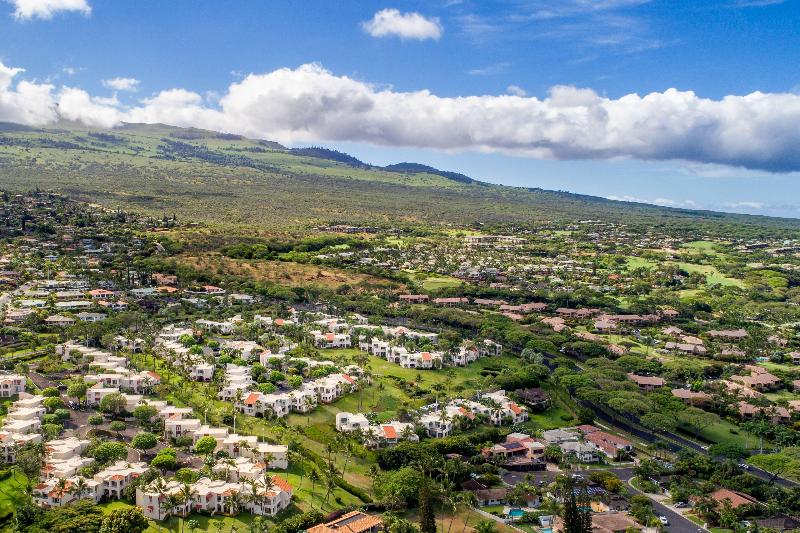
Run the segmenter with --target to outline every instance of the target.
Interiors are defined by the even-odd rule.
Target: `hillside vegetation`
[[[147,212],[156,216],[172,214],[206,222],[234,225],[252,224],[280,228],[307,227],[320,223],[369,224],[373,225],[470,223],[515,224],[535,221],[596,219],[682,226],[702,224],[711,232],[724,232],[727,225],[750,225],[756,228],[799,228],[799,221],[673,209],[620,202],[567,193],[486,184],[457,173],[448,172],[413,163],[400,163],[383,168],[370,166],[346,154],[321,148],[288,149],[277,143],[194,129],[158,125],[129,124],[112,130],[93,130],[76,124],[40,129],[0,123],[0,186],[19,191],[41,188],[63,192],[82,200]]]

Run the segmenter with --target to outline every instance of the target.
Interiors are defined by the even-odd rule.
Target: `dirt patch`
[[[325,266],[278,261],[244,260],[228,258],[218,254],[178,256],[178,261],[194,269],[221,275],[240,276],[259,281],[268,281],[288,286],[314,286],[335,289],[346,284],[356,289],[380,289],[398,291],[405,291],[405,286],[392,280]]]

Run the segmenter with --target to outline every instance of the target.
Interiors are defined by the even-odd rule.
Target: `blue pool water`
[[[541,533],[553,533],[553,531],[551,527],[545,527],[547,528],[542,528],[540,529]]]
[[[508,511],[508,516],[511,518],[519,518],[523,516],[525,512],[521,509],[512,509]]]

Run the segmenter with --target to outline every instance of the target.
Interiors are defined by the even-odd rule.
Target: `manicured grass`
[[[765,368],[771,372],[775,371],[788,372],[794,372],[800,370],[800,365],[786,364],[777,363],[771,362],[762,362],[757,364]]]
[[[728,277],[719,272],[717,268],[711,265],[700,265],[692,263],[683,262],[675,263],[668,262],[658,263],[639,257],[627,257],[626,262],[629,270],[637,268],[656,268],[661,265],[675,264],[680,268],[690,273],[700,273],[704,275],[708,284],[713,285],[717,284],[725,286],[731,286],[744,287],[744,281],[737,279]],[[688,296],[688,294],[682,294],[683,297]],[[679,291],[684,293],[687,291]]]
[[[242,513],[234,517],[226,516],[220,516],[212,517],[195,513],[188,516],[184,519],[180,517],[171,517],[167,520],[160,521],[148,520],[149,526],[144,533],[173,532],[179,532],[185,519],[184,531],[188,531],[188,521],[193,520],[197,522],[198,526],[197,531],[228,533],[235,531],[240,532],[248,531],[253,520],[254,516],[247,513]],[[105,513],[109,513],[114,510],[136,507],[121,500],[97,505]]]
[[[422,284],[424,290],[429,291],[433,291],[446,288],[452,288],[461,286],[462,282],[456,278],[444,277],[429,277],[424,280]]]
[[[703,429],[700,433],[703,438],[709,442],[721,444],[735,444],[747,447],[748,449],[755,448],[758,444],[758,438],[746,431],[726,420],[720,420],[719,422]],[[686,434],[693,438],[695,433],[689,428],[684,428]],[[731,430],[738,432],[733,434]]]
[[[655,268],[658,264],[654,262],[644,258],[635,256],[630,256],[626,258],[626,264],[628,269],[631,270],[639,268],[649,268],[647,269]]]
[[[529,420],[524,424],[532,429],[537,429],[546,430],[573,425],[577,422],[571,407],[565,404],[563,399],[552,391],[548,390],[551,399],[550,406],[547,410],[537,413],[530,413]]]
[[[713,285],[718,284],[724,286],[731,286],[744,287],[744,282],[738,279],[727,277],[718,271],[716,267],[709,265],[700,265],[682,262],[677,265],[682,269],[690,273],[695,272],[705,274],[708,285]]]
[[[778,392],[765,393],[764,396],[773,402],[780,400],[793,400],[800,399],[800,395],[791,391],[786,390],[776,391]]]
[[[22,498],[25,492],[25,487],[28,481],[25,475],[20,472],[15,471],[8,479],[0,481],[0,516],[4,516],[14,511],[18,505],[22,503]]]

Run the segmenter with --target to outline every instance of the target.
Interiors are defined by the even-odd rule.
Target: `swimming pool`
[[[545,528],[540,528],[540,532],[543,533],[553,533],[553,529],[551,527],[547,527]]]
[[[515,509],[510,509],[508,513],[508,516],[515,519],[524,516],[524,511],[521,509],[513,508]]]

